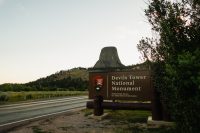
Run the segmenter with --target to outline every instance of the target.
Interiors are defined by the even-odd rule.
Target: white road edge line
[[[73,98],[75,99],[68,99],[56,101],[48,102],[43,103],[45,102],[39,103],[29,104],[16,106],[12,106],[8,107],[0,108],[0,111],[5,110],[16,109],[28,107],[34,107],[44,105],[46,105],[58,103],[62,103],[66,102],[66,103],[80,100],[87,100],[87,98],[75,98],[77,99]]]
[[[0,125],[0,127],[7,126],[9,125],[18,123],[27,121],[32,120],[43,117],[57,114],[63,113],[74,110],[80,108],[82,109],[86,107],[84,106],[79,106],[81,107],[76,107],[63,111],[52,113],[39,116],[34,117],[21,120],[17,121],[4,124]]]
[[[20,106],[32,104],[42,104],[49,103],[53,102],[54,103],[58,101],[71,100],[72,99],[77,100],[75,99],[79,100],[77,99],[84,99],[88,97],[82,96],[80,97],[75,97],[65,98],[61,98],[53,100],[51,99],[52,100],[47,100],[34,102],[30,102],[17,104],[2,105],[1,104],[0,109],[3,108],[1,109],[6,108],[7,108],[15,106]],[[39,102],[41,103],[38,103]]]
[[[65,105],[71,105],[79,103],[84,103],[88,101],[88,100],[79,101],[75,100],[73,101],[70,102],[72,103],[66,102],[68,103],[63,103],[59,105],[49,106],[35,107],[34,106],[30,108],[32,108],[31,110],[38,110],[47,108],[51,108],[63,105],[67,106]],[[0,116],[4,114],[6,114],[6,115],[10,113],[18,113],[30,110],[30,109],[29,107],[28,109],[16,110],[18,111],[14,110],[8,111],[5,113],[1,113],[0,111]]]

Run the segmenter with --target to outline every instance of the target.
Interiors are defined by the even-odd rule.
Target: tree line
[[[83,80],[82,78],[72,78],[69,76],[60,80],[55,80],[51,78],[42,78],[38,80],[31,82],[23,84],[14,84],[8,83],[0,85],[0,91],[63,91],[67,90],[74,91],[84,91],[88,89],[88,84],[89,84],[87,80]]]

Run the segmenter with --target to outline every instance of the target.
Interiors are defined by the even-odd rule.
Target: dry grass
[[[0,104],[4,104],[10,102],[14,102],[30,100],[39,99],[45,99],[57,97],[74,96],[84,95],[88,95],[88,92],[86,91],[29,91],[27,92],[0,92]]]

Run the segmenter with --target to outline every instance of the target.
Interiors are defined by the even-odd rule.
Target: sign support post
[[[103,115],[104,112],[103,111],[102,102],[103,104],[103,97],[99,96],[95,96],[94,103],[94,114],[95,116],[99,116]]]
[[[152,90],[154,90],[153,93],[153,97],[151,103],[152,101],[152,119],[155,120],[162,120],[162,110],[161,105],[162,107],[160,100],[158,92],[154,89]]]

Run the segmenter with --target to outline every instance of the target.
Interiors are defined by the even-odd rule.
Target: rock
[[[125,67],[121,62],[118,56],[117,50],[116,47],[104,47],[101,51],[99,59],[94,66],[94,68],[121,68]]]

